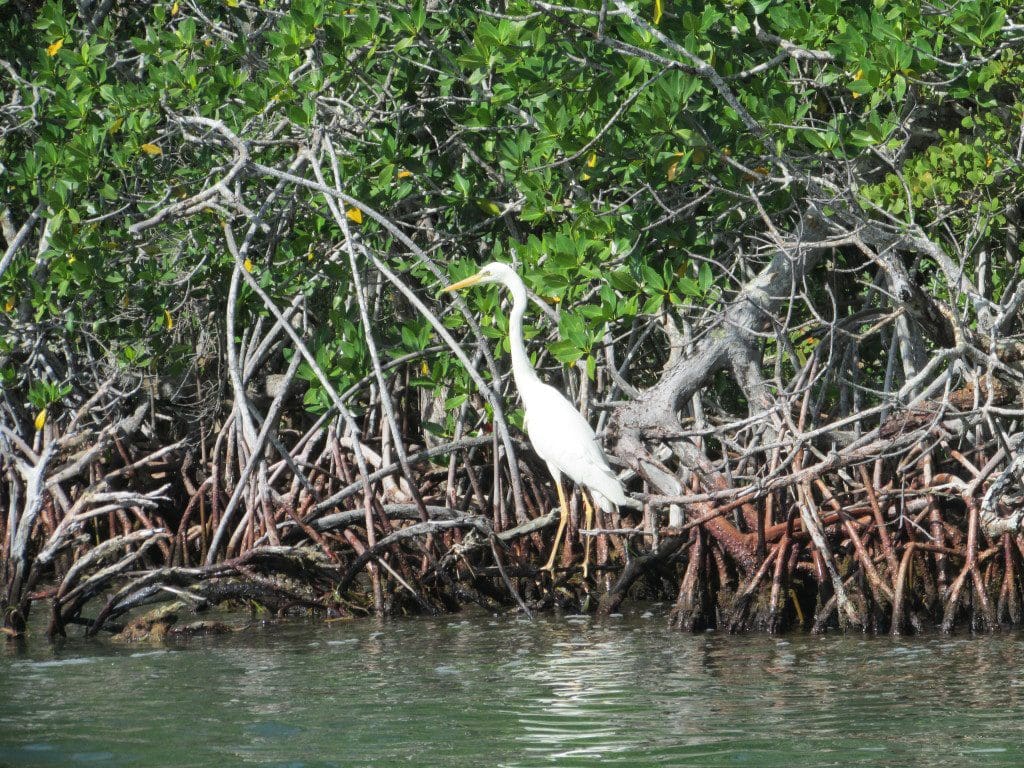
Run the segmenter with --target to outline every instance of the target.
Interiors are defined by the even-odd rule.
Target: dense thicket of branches
[[[859,625],[877,631],[1022,622],[1024,552],[1021,443],[1024,276],[1018,235],[1024,142],[1024,23],[1009,0],[944,3],[588,0],[582,3],[325,0],[141,3],[0,1],[0,386],[0,525],[3,626],[19,634],[34,601],[50,602],[52,634],[75,622],[98,632],[137,607],[174,600],[195,608],[229,599],[348,612],[452,609],[461,604],[616,608],[627,594],[674,597],[677,626],[768,627]],[[566,391],[598,427],[644,513],[600,522],[597,581],[584,583],[571,565],[580,536],[570,535],[556,585],[537,575],[555,498],[544,470],[525,444],[506,357],[507,313],[493,290],[442,302],[435,291],[490,259],[514,261],[534,294],[530,348],[543,375]]]

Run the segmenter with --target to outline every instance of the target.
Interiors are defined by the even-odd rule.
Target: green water
[[[155,646],[113,646],[109,642],[73,640],[56,649],[37,641],[21,652],[8,645],[0,654],[0,766],[488,766],[787,766],[1018,766],[1024,764],[1024,638],[1020,636],[894,639],[846,637],[686,635],[668,630],[659,608],[623,618],[546,617],[532,622],[511,617],[417,619],[387,622],[309,623],[254,627],[233,635]]]

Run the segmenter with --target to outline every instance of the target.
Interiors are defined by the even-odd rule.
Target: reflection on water
[[[578,757],[595,759],[630,751],[634,746],[634,739],[623,733],[615,716],[620,704],[628,697],[627,671],[620,664],[628,661],[627,654],[613,643],[578,640],[553,643],[551,650],[523,671],[526,678],[539,685],[543,692],[538,697],[522,700],[514,715],[521,728],[516,740],[522,744],[524,756],[532,758],[549,756],[555,758]]]
[[[1019,635],[972,638],[754,637],[694,636],[668,631],[658,610],[618,619],[477,617],[278,626],[164,647],[121,647],[75,639],[56,649],[35,642],[26,654],[9,645],[0,650],[0,768],[7,766],[503,766],[739,766],[1016,766],[1024,764],[1024,678],[1018,672],[1024,641]]]

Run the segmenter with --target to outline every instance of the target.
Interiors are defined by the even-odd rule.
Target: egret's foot
[[[563,535],[565,531],[569,516],[569,511],[559,477],[553,472],[556,478],[556,487],[558,494],[560,505],[560,516],[559,523],[548,562],[541,570],[549,571],[553,576],[555,563],[558,557]]]

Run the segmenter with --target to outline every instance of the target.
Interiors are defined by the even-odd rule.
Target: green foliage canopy
[[[73,3],[0,1],[2,208],[7,239],[37,209],[46,231],[18,248],[0,278],[0,374],[8,386],[59,398],[80,357],[135,371],[179,372],[215,359],[232,259],[223,246],[223,222],[248,222],[276,182],[249,166],[208,202],[133,235],[128,227],[217,183],[233,165],[232,147],[223,138],[178,119],[192,115],[217,120],[244,142],[253,162],[285,170],[302,151],[323,157],[318,137],[330,135],[346,192],[396,223],[455,278],[482,260],[516,258],[531,288],[555,307],[557,323],[540,322],[539,357],[598,369],[607,327],[623,332],[664,311],[696,322],[744,283],[764,260],[754,247],[774,228],[794,227],[810,201],[893,227],[919,228],[949,253],[961,257],[968,282],[989,282],[994,300],[1018,272],[1015,245],[1007,251],[1003,235],[1019,214],[1024,79],[1023,32],[1009,0],[945,3],[772,0],[558,5],[520,0],[499,4],[327,0],[115,3],[100,17],[82,18]],[[306,189],[274,208],[250,266],[264,288],[283,303],[300,292],[313,300],[312,346],[342,390],[367,374],[366,346],[355,306],[344,298],[352,276],[336,245],[344,238],[316,193]],[[382,304],[378,343],[390,359],[427,351],[433,339],[427,322],[396,299]],[[352,210],[349,217],[361,240],[427,293],[438,286],[432,273],[372,219]],[[456,397],[472,389],[457,367],[437,358],[419,369],[421,386],[453,385]],[[469,299],[489,336],[502,339],[507,322],[495,293],[479,292]],[[948,294],[934,262],[917,262],[918,279],[953,305],[967,298]],[[638,380],[656,372],[665,355],[655,351],[641,363]],[[247,294],[243,305],[250,323],[265,310]],[[306,405],[323,410],[328,400],[314,385]],[[842,305],[865,288],[852,279]]]

